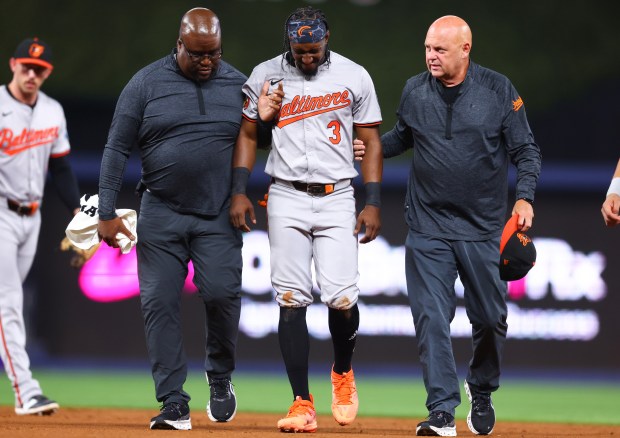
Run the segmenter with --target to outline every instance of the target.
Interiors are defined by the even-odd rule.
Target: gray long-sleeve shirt
[[[427,71],[409,79],[404,88],[397,114],[398,118],[395,127],[381,137],[385,158],[392,157],[413,147],[413,154],[406,200],[406,221],[412,229],[429,235],[456,240],[484,240],[500,235],[504,225],[507,206],[508,165],[511,161],[517,168],[516,197],[533,200],[541,165],[541,154],[528,124],[522,100],[509,80],[503,75],[470,62],[468,72],[453,103],[449,105],[442,97],[442,84]]]
[[[230,195],[232,159],[233,148],[240,128],[243,99],[241,88],[247,77],[223,60],[208,81],[197,82],[184,76],[178,66],[174,52],[139,71],[128,83],[119,97],[102,158],[99,188],[99,216],[103,220],[115,217],[116,198],[120,189],[127,159],[135,144],[139,147],[142,165],[142,181],[152,193],[177,212],[207,216],[216,215],[229,204]]]

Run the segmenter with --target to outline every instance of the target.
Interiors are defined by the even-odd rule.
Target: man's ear
[[[462,46],[462,52],[464,56],[464,57],[468,57],[471,50],[471,44],[467,42],[464,42]]]

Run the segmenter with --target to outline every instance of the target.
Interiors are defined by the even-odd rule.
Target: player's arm
[[[389,131],[381,136],[382,154],[384,158],[390,158],[401,154],[413,147],[413,137],[410,128],[405,124],[403,120],[399,119],[393,128]],[[362,139],[358,138],[354,139],[353,146],[356,161],[363,161],[365,158],[365,152],[366,146]]]
[[[605,223],[609,227],[620,224],[620,160],[619,160],[608,190],[607,195],[601,210]]]
[[[246,222],[246,214],[252,223],[256,225],[256,220],[253,206],[246,193],[248,180],[256,160],[257,136],[257,129],[256,122],[242,118],[240,131],[235,144],[233,155],[232,184],[231,192],[232,200],[229,214],[231,223],[234,227],[246,232],[251,230]]]
[[[361,170],[366,192],[366,201],[365,206],[358,216],[354,233],[358,234],[364,226],[365,234],[360,241],[360,243],[366,243],[375,239],[379,233],[381,227],[380,214],[380,184],[382,179],[383,163],[383,155],[378,126],[370,127],[356,127],[356,132],[357,136],[366,146],[364,159],[361,163]]]
[[[74,215],[78,213],[80,208],[79,191],[77,180],[68,160],[66,155],[60,156],[52,156],[49,160],[49,168],[52,181],[61,200]]]

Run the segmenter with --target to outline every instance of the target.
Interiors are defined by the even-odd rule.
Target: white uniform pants
[[[36,251],[41,219],[39,210],[32,216],[20,216],[16,213],[8,209],[5,199],[0,197],[0,357],[15,393],[15,404],[19,407],[35,395],[42,394],[38,381],[32,378],[29,358],[25,348],[26,342],[26,333],[23,312],[23,290],[22,285],[31,267]]]
[[[329,307],[339,309],[348,309],[357,303],[359,292],[357,285],[359,279],[358,266],[358,239],[353,233],[356,221],[354,190],[349,186],[325,196],[311,196],[304,192],[276,183],[270,185],[267,210],[270,248],[272,285],[276,293],[276,300],[281,307],[301,307],[310,305],[313,301],[312,292],[313,287],[311,265],[314,260],[316,279],[321,295],[321,300]]]

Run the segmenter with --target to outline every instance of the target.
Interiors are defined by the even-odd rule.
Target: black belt
[[[319,183],[307,183],[299,181],[285,181],[289,184],[296,190],[304,192],[310,195],[315,196],[327,195],[334,192],[336,188],[336,183],[323,184]],[[271,180],[272,183],[277,183],[282,180],[277,180],[273,177]]]
[[[39,206],[38,202],[26,203],[21,203],[17,201],[7,198],[7,205],[10,210],[15,212],[21,216],[31,216],[35,214]]]

